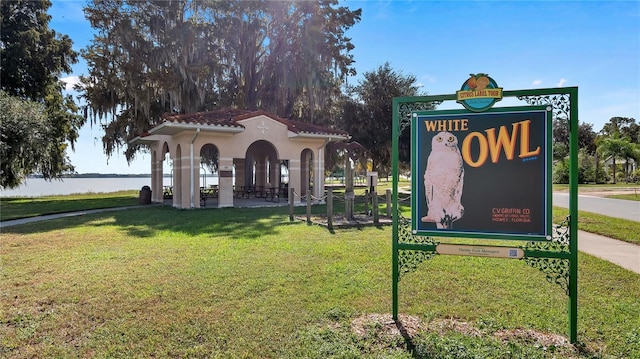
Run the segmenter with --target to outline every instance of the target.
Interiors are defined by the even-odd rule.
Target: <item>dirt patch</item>
[[[382,342],[387,342],[395,337],[409,339],[414,337],[418,332],[423,331],[433,332],[443,336],[453,331],[466,335],[476,337],[491,336],[504,342],[514,342],[545,347],[571,347],[567,338],[561,335],[542,332],[530,329],[519,329],[501,330],[491,333],[487,333],[475,327],[472,323],[453,319],[437,319],[423,324],[419,318],[406,315],[400,315],[397,324],[390,314],[368,314],[354,319],[351,323],[351,329],[359,338],[376,337]]]
[[[504,342],[518,342],[522,343],[533,344],[544,347],[556,346],[557,347],[570,346],[567,338],[557,334],[544,333],[533,330],[525,329],[514,329],[512,330],[502,330],[494,333],[493,336],[498,339],[502,340]]]
[[[427,327],[427,330],[437,333],[444,336],[447,332],[453,331],[470,336],[477,337],[482,336],[482,332],[478,329],[474,327],[471,323],[454,319],[437,319],[430,322]]]
[[[399,315],[397,324],[393,319],[391,314],[371,314],[355,318],[351,323],[352,331],[360,338],[368,337],[374,335],[381,335],[387,338],[401,336],[405,337],[407,336],[412,337],[416,335],[421,328],[421,322],[419,318],[406,315]]]

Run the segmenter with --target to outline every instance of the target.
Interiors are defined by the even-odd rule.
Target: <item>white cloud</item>
[[[60,82],[61,81],[65,83],[65,90],[68,91],[73,91],[74,89],[73,90],[74,85],[79,84],[80,80],[79,76],[67,76],[69,77],[60,78]]]
[[[567,81],[567,80],[563,78],[562,77],[557,85],[557,87],[563,87],[564,85]]]
[[[422,76],[422,79],[426,80],[427,83],[435,83],[436,81],[436,77],[430,74],[427,74]]]
[[[538,86],[542,84],[542,80],[536,79],[538,80],[534,80],[532,83],[533,86]]]

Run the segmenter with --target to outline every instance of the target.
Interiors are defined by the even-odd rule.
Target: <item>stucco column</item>
[[[191,181],[190,164],[190,159],[189,152],[185,153],[184,154],[184,150],[181,159],[181,163],[182,165],[178,172],[181,178],[181,186],[179,190],[181,195],[180,208],[187,209],[191,208],[191,189],[190,185]],[[194,205],[195,207],[195,200]]]
[[[233,198],[233,166],[234,162],[233,158],[229,157],[224,157],[220,153],[218,171],[219,176],[218,191],[218,208],[230,207],[234,207]]]
[[[177,149],[172,159],[173,165],[173,175],[172,173],[173,181],[172,179],[173,187],[173,206],[178,208],[182,208],[182,190],[181,190],[183,182],[182,181],[182,161],[181,146],[178,145]]]
[[[158,157],[157,152],[154,151],[152,155],[151,162],[151,182],[152,198],[152,202],[161,203],[163,199],[162,165],[162,160],[159,160]]]
[[[318,161],[314,161],[315,165],[314,170],[314,196],[321,199],[324,195],[324,147],[318,149],[315,157]]]
[[[301,200],[299,196],[302,192],[301,193],[302,187],[301,164],[301,162],[299,159],[289,159],[289,188],[294,188],[296,195],[294,199],[294,204],[300,204]]]
[[[193,158],[193,167],[191,168],[193,172],[193,176],[189,179],[193,181],[193,189],[194,187],[193,196],[193,202],[194,208],[200,208],[201,201],[200,200],[200,169],[201,171],[200,162],[200,156],[198,156]],[[190,195],[191,197],[191,192]]]

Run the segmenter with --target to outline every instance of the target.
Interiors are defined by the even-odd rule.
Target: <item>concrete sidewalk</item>
[[[583,231],[578,231],[578,247],[580,251],[608,261],[636,273],[640,274],[640,246],[622,241]],[[0,222],[0,228],[54,219],[71,217],[103,212],[117,211],[147,207],[150,205],[144,206],[134,206],[98,209],[64,213],[41,216]]]
[[[578,231],[578,247],[580,251],[608,261],[636,273],[640,274],[640,246],[630,243],[583,231]]]

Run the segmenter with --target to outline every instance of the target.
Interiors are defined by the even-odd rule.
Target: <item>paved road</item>
[[[608,216],[636,221],[640,222],[640,202],[636,201],[614,199],[583,195],[578,195],[578,206],[579,210],[600,214]],[[553,192],[553,205],[561,207],[568,208],[569,204],[569,193],[557,193]]]

